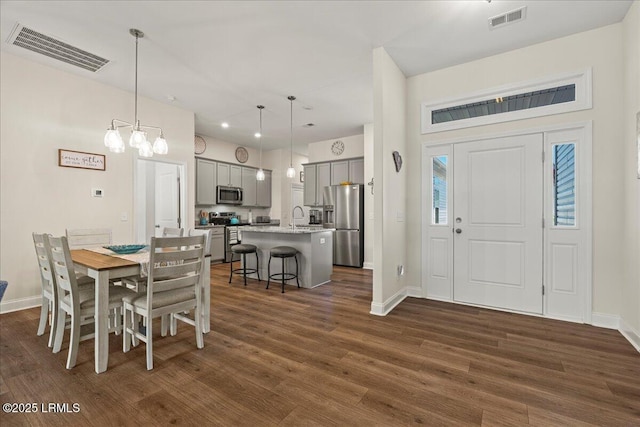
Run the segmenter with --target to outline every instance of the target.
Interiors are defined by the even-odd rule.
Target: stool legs
[[[300,288],[299,279],[299,266],[297,256],[293,254],[296,264],[296,271],[295,276],[291,273],[286,273],[285,264],[285,259],[289,257],[279,257],[281,260],[281,273],[276,273],[272,275],[270,271],[270,265],[272,257],[270,254],[268,265],[268,277],[266,289],[269,289],[270,280],[274,275],[274,279],[281,278],[281,293],[285,293],[285,281],[295,278],[297,283],[297,287]]]
[[[246,253],[243,253],[242,256],[243,272],[244,282],[244,286],[248,285],[247,284],[246,279],[246,270],[247,272],[246,265]]]
[[[300,288],[300,286],[298,276],[298,264],[297,255],[294,255],[294,257],[296,265],[296,277],[297,287]]]
[[[267,284],[266,289],[269,289],[270,280],[271,276],[270,269],[271,255],[270,255],[268,263],[268,280]]]
[[[259,273],[259,263],[258,252],[256,249],[256,273],[258,277],[258,281],[261,281]]]
[[[259,281],[261,281],[259,270],[259,257],[257,251],[255,252],[256,258],[256,269],[247,268],[246,253],[241,253],[241,257],[240,261],[242,262],[242,267],[234,270],[233,265],[234,260],[232,255],[230,263],[230,270],[229,283],[231,283],[234,272],[239,273],[237,272],[242,272],[245,286],[247,285],[247,273],[251,274],[252,273],[256,273]]]
[[[285,258],[281,258],[282,264],[282,275],[281,273],[282,278],[281,282],[282,284],[282,288],[281,293],[284,293],[285,279]]]

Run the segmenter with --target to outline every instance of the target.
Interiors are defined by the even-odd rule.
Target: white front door
[[[453,219],[454,261],[454,300],[463,302],[532,313],[542,313],[543,247],[543,164],[542,160],[543,134],[533,134],[454,144],[454,208]]]
[[[179,216],[180,210],[180,192],[178,165],[157,162],[155,165],[155,236],[160,238],[165,227],[178,228],[182,227]]]

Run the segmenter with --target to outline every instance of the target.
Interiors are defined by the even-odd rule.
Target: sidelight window
[[[448,192],[447,173],[447,155],[432,157],[432,224],[447,225],[447,196]]]
[[[553,193],[554,213],[553,224],[556,226],[575,226],[576,214],[576,197],[575,193],[576,185],[575,180],[576,176],[575,169],[575,143],[567,143],[563,144],[553,145]]]

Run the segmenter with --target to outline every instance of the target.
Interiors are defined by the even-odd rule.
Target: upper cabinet
[[[256,174],[257,170],[252,168],[242,167],[241,178],[242,176],[243,200],[243,206],[256,206],[257,202],[257,185]]]
[[[271,200],[272,176],[272,172],[265,170],[265,181],[256,181],[257,185],[257,189],[256,204],[257,207],[271,207]]]
[[[218,163],[217,172],[217,185],[220,185],[234,187],[242,187],[242,169],[240,166],[223,163]]]
[[[196,205],[212,205],[216,203],[216,162],[200,159],[196,159]]]
[[[324,187],[331,185],[339,185],[344,182],[350,182],[356,184],[364,184],[364,157],[340,161],[319,163],[303,165],[305,178],[304,187],[304,206],[323,206],[323,201]]]

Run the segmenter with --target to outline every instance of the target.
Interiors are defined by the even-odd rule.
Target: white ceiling
[[[133,92],[135,40],[128,32],[131,27],[146,33],[139,46],[139,94],[195,112],[196,133],[243,145],[258,147],[253,135],[258,127],[258,103],[266,106],[263,116],[263,143],[265,149],[289,148],[290,106],[286,96],[294,94],[294,150],[304,154],[308,143],[362,133],[362,124],[373,122],[372,49],[383,46],[408,77],[621,21],[631,5],[632,0],[506,1],[502,0],[436,1],[39,1],[4,1],[0,3],[1,50]],[[108,59],[111,63],[96,73],[92,73],[6,43],[17,23]],[[487,19],[522,6],[527,6],[526,20],[489,31]],[[231,127],[223,130],[219,124],[227,120]],[[315,127],[302,127],[313,122]]]

